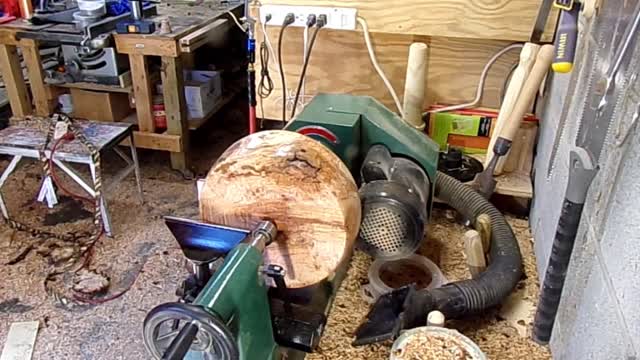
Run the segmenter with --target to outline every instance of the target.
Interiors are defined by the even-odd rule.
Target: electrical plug
[[[307,27],[311,28],[312,27],[316,24],[316,16],[315,14],[312,14],[308,15],[307,21],[306,23]]]
[[[288,13],[285,17],[283,24],[283,26],[287,26],[295,22],[295,14],[291,13]]]
[[[326,14],[321,14],[320,16],[319,14],[316,25],[319,29],[320,28],[324,27],[327,23],[327,18]]]

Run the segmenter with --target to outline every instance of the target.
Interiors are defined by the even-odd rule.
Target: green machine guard
[[[337,154],[355,175],[368,149],[377,144],[384,145],[392,155],[407,158],[419,164],[428,176],[432,187],[430,193],[434,193],[439,151],[439,146],[424,134],[406,123],[398,116],[372,97],[337,94],[318,94],[295,119],[286,126],[285,130],[295,131],[313,138],[321,142]],[[428,205],[433,202],[429,198]]]

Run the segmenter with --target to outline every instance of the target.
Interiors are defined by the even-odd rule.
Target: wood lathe
[[[403,286],[379,297],[355,334],[355,346],[395,338],[401,330],[424,325],[429,311],[436,310],[451,318],[481,312],[498,304],[513,290],[521,275],[521,256],[513,233],[501,214],[480,195],[464,184],[437,171],[438,145],[371,97],[317,95],[284,130],[258,132],[237,141],[222,154],[208,174],[199,197],[201,222],[170,217],[165,221],[195,270],[179,288],[180,301],[157,306],[146,317],[144,327],[144,339],[148,350],[156,359],[300,359],[317,347],[336,293],[345,274],[354,245],[377,259],[401,259],[412,255],[423,241],[433,199],[436,195],[470,220],[487,213],[493,229],[490,250],[491,263],[477,278],[447,284],[437,289],[419,289],[412,285]]]
[[[199,197],[202,222],[168,217],[166,223],[193,267],[193,272],[178,289],[179,301],[160,305],[149,312],[144,324],[144,339],[148,350],[156,359],[276,359],[286,354],[290,358],[301,358],[317,346],[334,296],[344,276],[363,218],[385,205],[389,214],[396,212],[407,221],[405,237],[414,240],[406,249],[400,244],[369,244],[369,251],[413,252],[423,237],[431,202],[437,167],[438,147],[433,141],[408,125],[372,98],[340,95],[318,95],[284,131],[264,131],[243,138],[227,149],[210,170]],[[360,195],[354,177],[362,184]]]

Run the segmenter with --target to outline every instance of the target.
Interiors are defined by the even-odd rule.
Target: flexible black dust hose
[[[434,310],[439,310],[448,318],[459,318],[467,315],[481,313],[492,307],[499,305],[514,290],[522,275],[522,260],[519,246],[512,230],[502,214],[481,195],[468,186],[443,173],[438,172],[435,187],[435,196],[442,200],[462,214],[466,219],[475,219],[482,214],[487,214],[491,218],[492,234],[490,252],[490,264],[477,278],[450,283],[439,288],[428,290],[416,290],[413,285],[394,290],[380,297],[373,306],[366,319],[356,331],[356,338],[352,345],[363,345],[397,337],[402,329],[424,326],[428,313]]]
[[[476,313],[480,313],[489,308],[500,304],[513,290],[522,276],[522,259],[518,243],[512,230],[502,214],[486,199],[470,187],[443,173],[438,172],[436,182],[435,195],[462,214],[464,218],[473,219],[482,214],[487,214],[491,217],[492,233],[490,253],[490,263],[486,270],[475,279],[456,282],[449,284],[437,289],[420,291],[412,299],[409,308],[439,310],[448,317],[453,318]],[[411,322],[422,322],[423,314],[416,314],[413,319],[408,321],[405,327],[411,326]]]

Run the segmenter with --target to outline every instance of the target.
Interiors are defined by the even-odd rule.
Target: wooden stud
[[[0,44],[0,69],[14,117],[23,117],[32,113],[32,108],[30,99],[21,69],[20,60],[18,56],[16,46]]]
[[[4,28],[0,28],[0,44],[9,45],[17,45],[18,41],[15,36],[17,30],[5,27]]]
[[[188,160],[187,152],[189,148],[189,128],[186,110],[186,103],[184,95],[183,80],[183,69],[181,59],[176,57],[165,57],[161,57],[161,76],[162,80],[165,110],[167,122],[167,133],[171,135],[177,135],[182,137],[182,152],[171,152],[171,160],[172,168],[183,171],[188,170]]]
[[[46,89],[39,50],[39,45],[37,41],[33,39],[20,39],[20,47],[22,51],[23,58],[27,68],[31,91],[35,107],[35,113],[40,116],[49,116],[54,109],[50,107],[48,99],[48,93]]]
[[[152,112],[152,91],[150,79],[148,72],[148,66],[146,56],[137,54],[130,54],[129,58],[131,70],[132,82],[135,100],[135,105],[139,129],[143,132],[155,132],[155,125]]]
[[[115,34],[116,46],[118,53],[157,56],[162,56],[177,57],[180,53],[177,42],[173,39],[143,38],[133,35],[119,35]]]
[[[164,133],[162,134],[146,132],[134,131],[134,143],[137,148],[141,148],[155,150],[175,152],[181,152],[183,147],[182,146],[181,137]],[[120,145],[130,145],[129,139],[127,137]]]

